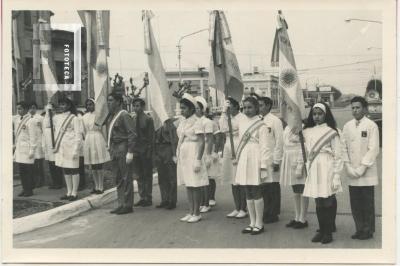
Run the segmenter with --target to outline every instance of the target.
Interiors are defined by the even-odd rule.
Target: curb
[[[96,195],[91,195],[82,199],[42,212],[37,213],[27,216],[19,218],[13,219],[13,235],[16,235],[29,232],[34,230],[52,225],[61,222],[78,215],[89,210],[98,208],[102,206],[112,202],[116,200],[117,198],[116,188],[114,187],[107,190],[102,194]],[[158,175],[156,172],[153,176],[153,186],[158,185]],[[134,193],[138,191],[137,186],[135,181],[134,184]]]

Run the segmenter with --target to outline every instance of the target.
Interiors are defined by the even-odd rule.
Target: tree
[[[338,100],[340,98],[342,94],[340,90],[333,86],[331,86],[331,88],[334,93],[334,101]]]

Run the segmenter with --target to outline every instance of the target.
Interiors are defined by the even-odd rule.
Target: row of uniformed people
[[[232,165],[229,139],[225,142],[222,174],[231,179],[235,206],[235,210],[226,216],[240,218],[239,213],[246,214],[246,204],[250,217],[250,225],[244,229],[243,233],[258,234],[264,230],[262,223],[277,222],[280,206],[280,191],[279,182],[285,186],[292,186],[294,194],[295,216],[286,226],[296,228],[304,228],[308,226],[306,219],[309,197],[314,198],[316,202],[319,227],[318,234],[313,238],[313,242],[330,243],[332,239],[332,232],[336,231],[335,220],[337,209],[336,193],[342,191],[340,177],[344,160],[346,167],[346,175],[350,177],[350,194],[352,211],[356,225],[356,233],[352,235],[352,239],[367,239],[373,237],[374,227],[374,211],[373,188],[379,182],[376,170],[376,158],[379,152],[379,135],[376,124],[367,118],[367,102],[361,97],[357,97],[352,100],[353,115],[355,119],[347,123],[341,136],[329,107],[321,102],[313,107],[305,124],[304,136],[307,155],[307,167],[304,167],[303,159],[298,132],[288,126],[282,131],[282,125],[279,119],[267,118],[272,116],[269,112],[272,102],[267,98],[247,98],[243,104],[243,114],[239,112],[239,104],[233,99],[228,100],[232,116],[232,128],[237,159]],[[180,102],[186,121],[179,130],[184,142],[190,141],[198,144],[197,152],[185,157],[186,161],[178,161],[178,169],[194,165],[193,179],[206,181],[201,161],[208,157],[200,155],[204,152],[203,143],[205,134],[200,122],[196,125],[195,116],[191,115],[190,96]],[[200,220],[194,199],[190,213],[182,220],[195,221]],[[227,119],[223,115],[220,122],[222,132],[228,132]],[[279,170],[278,165],[282,157],[280,176],[276,174]],[[362,127],[352,128],[352,124],[362,123]],[[190,120],[192,126],[183,131]],[[199,101],[193,100],[194,109]],[[180,173],[190,173],[189,168]],[[196,144],[191,144],[194,153]],[[185,149],[190,146],[186,145],[180,146]],[[194,190],[189,184],[188,190]],[[189,194],[189,202],[193,198]],[[188,162],[192,157],[193,163]],[[367,207],[362,206],[365,201]],[[246,196],[247,202],[243,202]]]

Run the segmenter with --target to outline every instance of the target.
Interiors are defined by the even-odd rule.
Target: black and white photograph
[[[164,6],[155,4],[139,6],[120,1],[97,5],[32,5],[8,2],[2,16],[7,22],[3,41],[8,43],[7,49],[3,49],[2,124],[2,189],[3,237],[8,256],[3,256],[3,262],[50,263],[62,262],[199,263],[311,263],[395,263],[395,161],[396,99],[395,54],[395,4],[384,0],[381,6],[372,1],[370,6],[349,4],[349,9],[339,5],[308,9],[286,3],[281,6],[258,2],[254,7],[238,4],[215,6],[198,4],[184,8],[176,2]]]

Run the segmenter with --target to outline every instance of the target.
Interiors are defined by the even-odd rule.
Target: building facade
[[[13,17],[16,21],[17,30],[16,33],[19,46],[20,58],[17,62],[13,64],[12,74],[13,78],[13,100],[14,102],[23,100],[29,102],[35,101],[38,105],[42,109],[47,102],[47,94],[43,91],[33,91],[33,85],[34,81],[33,76],[34,67],[33,64],[33,57],[34,51],[33,44],[38,41],[34,40],[33,26],[38,20],[40,16],[38,11],[13,11]],[[73,53],[74,39],[74,33],[69,31],[59,30],[51,30],[51,47],[56,70],[56,77],[58,84],[64,84],[64,61],[65,57],[64,48],[67,43],[69,45],[71,54]],[[81,91],[73,92],[68,93],[77,106],[83,106],[88,94],[86,81],[83,77]],[[81,44],[81,51],[82,55],[86,54],[85,29],[82,27]],[[81,61],[82,77],[87,69],[86,62],[86,56],[82,56]],[[74,67],[74,56],[69,56],[71,66]],[[73,71],[70,72],[73,76]]]

